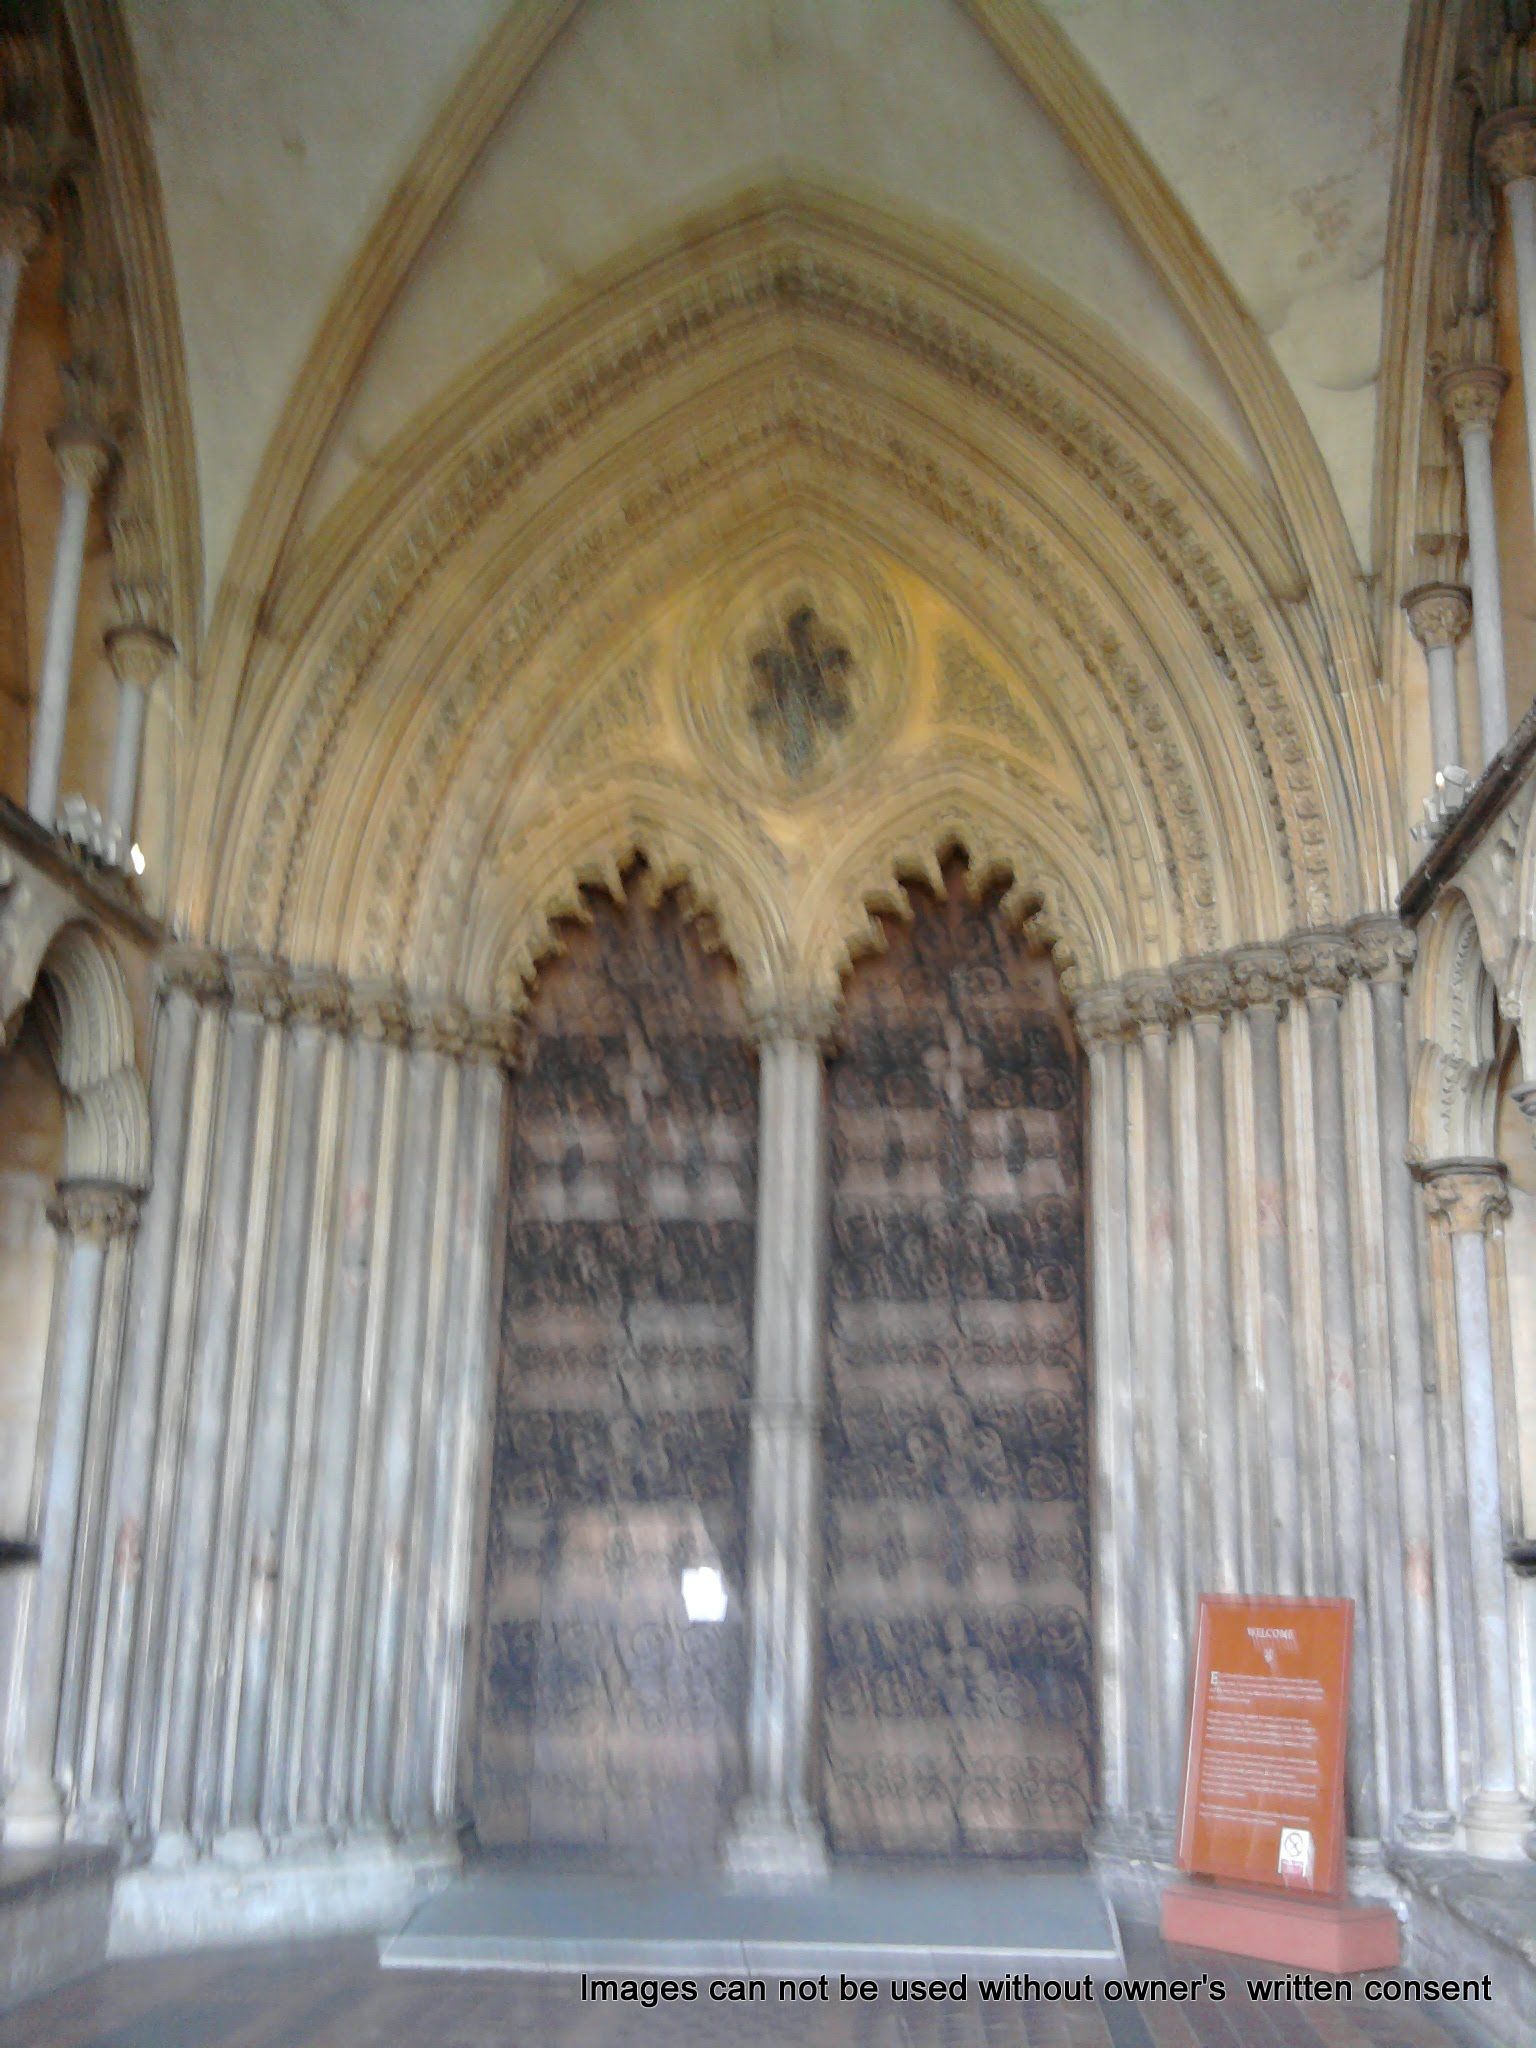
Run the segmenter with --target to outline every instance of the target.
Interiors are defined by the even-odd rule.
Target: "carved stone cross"
[[[821,637],[814,607],[802,604],[786,615],[783,642],[760,648],[749,657],[757,686],[749,716],[776,750],[787,773],[797,781],[810,771],[830,735],[849,723],[853,707],[845,679],[852,660],[848,647],[834,639]]]

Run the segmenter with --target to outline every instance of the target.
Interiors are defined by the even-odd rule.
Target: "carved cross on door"
[[[923,1056],[923,1062],[935,1084],[945,1095],[951,1115],[958,1120],[964,1116],[966,1107],[965,1090],[967,1081],[979,1077],[985,1070],[985,1059],[979,1050],[969,1042],[959,1021],[952,1016],[946,1016],[944,1023],[944,1047],[931,1047]]]
[[[835,639],[821,637],[814,607],[802,604],[786,615],[783,642],[760,648],[749,657],[757,686],[750,710],[751,720],[776,750],[787,773],[797,781],[812,769],[829,736],[847,724],[854,709],[845,679],[853,659],[848,647]]]

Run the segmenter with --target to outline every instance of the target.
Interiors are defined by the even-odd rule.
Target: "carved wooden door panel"
[[[474,1816],[482,1842],[589,1851],[614,1862],[673,1865],[709,1859],[740,1780],[743,1628],[734,1600],[724,1623],[687,1621],[679,1588],[684,1569],[710,1564],[741,1585],[755,1191],[755,1070],[730,968],[703,953],[674,907],[632,901],[618,910],[604,902],[542,978],[533,1003],[530,1066],[514,1083],[511,1197],[490,1505]]]
[[[824,1801],[831,1842],[844,1852],[1024,1855],[1077,1850],[1090,1813],[1093,1763],[1080,1075],[1052,966],[993,910],[971,906],[955,874],[942,902],[920,893],[912,926],[892,928],[888,953],[857,968],[849,984],[844,1044],[830,1071],[832,1231],[825,1488]]]

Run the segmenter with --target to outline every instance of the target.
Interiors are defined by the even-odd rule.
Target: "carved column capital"
[[[1513,106],[1485,120],[1478,134],[1477,147],[1492,183],[1499,186],[1536,176],[1536,107]]]
[[[1453,365],[1436,380],[1436,394],[1452,426],[1459,432],[1479,429],[1491,432],[1501,399],[1509,381],[1507,373],[1492,363]]]
[[[131,1231],[136,1225],[140,1198],[139,1191],[113,1181],[83,1178],[60,1181],[48,1206],[49,1221],[64,1235],[101,1244]]]
[[[282,963],[254,953],[244,953],[230,956],[227,967],[232,1006],[236,1010],[258,1014],[267,1022],[281,1022],[288,1013],[290,994],[290,979],[288,971]]]
[[[1358,969],[1365,978],[1374,982],[1401,982],[1411,968],[1417,953],[1417,935],[1392,913],[1356,919],[1348,928],[1355,945]]]
[[[1139,1034],[1169,1031],[1179,1009],[1169,975],[1159,971],[1144,971],[1127,976],[1121,984],[1130,1021]]]
[[[756,998],[748,995],[748,1015],[758,1044],[791,1041],[828,1051],[835,1042],[841,1015],[836,993],[805,986],[775,988]]]
[[[174,644],[166,635],[151,627],[125,624],[109,629],[105,636],[105,646],[114,675],[120,683],[134,684],[148,692],[170,667],[176,652]]]
[[[1125,1037],[1132,1028],[1133,1022],[1122,985],[1111,983],[1080,992],[1071,1005],[1077,1037],[1085,1047]]]
[[[1293,979],[1286,952],[1278,946],[1255,946],[1236,950],[1227,956],[1232,982],[1234,1004],[1244,1009],[1277,1008],[1289,997]]]
[[[13,256],[24,265],[41,242],[47,224],[47,211],[43,202],[34,194],[18,186],[0,189],[0,254]]]
[[[431,1003],[412,1004],[409,1010],[409,1027],[412,1046],[453,1059],[461,1057],[469,1045],[471,1033],[471,1018],[465,1007],[451,998]]]
[[[1471,594],[1465,586],[1443,582],[1428,582],[1417,586],[1403,596],[1402,607],[1414,637],[1426,651],[1442,647],[1455,647],[1464,635],[1471,621]]]
[[[465,1056],[470,1062],[496,1065],[511,1071],[519,1070],[526,1064],[528,1049],[528,1032],[523,1018],[497,1013],[483,1013],[470,1016]]]
[[[1323,997],[1340,999],[1358,967],[1355,945],[1345,933],[1332,931],[1309,931],[1294,935],[1286,941],[1285,951],[1289,962],[1294,986],[1309,1000]]]
[[[157,957],[156,966],[162,988],[188,993],[199,1004],[226,1000],[229,994],[229,983],[223,956],[209,948],[188,944],[174,944],[164,948]]]
[[[1224,958],[1212,956],[1184,960],[1174,965],[1171,975],[1174,995],[1179,1006],[1193,1018],[1223,1019],[1230,1012],[1234,999],[1234,985],[1230,965]]]
[[[1452,1234],[1484,1234],[1492,1222],[1510,1214],[1510,1203],[1507,1187],[1507,1170],[1501,1161],[1490,1159],[1451,1159],[1418,1166],[1414,1170],[1422,1188],[1429,1215],[1443,1219]]]
[[[410,1034],[410,1015],[402,989],[396,983],[376,982],[356,985],[352,993],[353,1016],[357,1034],[365,1041],[399,1046],[406,1043]]]
[[[345,1030],[351,1018],[350,996],[346,983],[341,976],[328,970],[303,969],[294,971],[289,980],[288,995],[288,1013],[293,1022],[327,1031]]]
[[[94,496],[106,477],[114,456],[113,444],[102,430],[84,418],[71,416],[50,432],[48,439],[65,485],[78,485]]]

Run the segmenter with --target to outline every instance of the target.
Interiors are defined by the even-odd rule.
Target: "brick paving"
[[[118,1963],[0,2019],[0,2048],[1528,2048],[1493,2008],[1478,2027],[1458,2018],[1429,2018],[1421,2008],[1366,2003],[1360,1983],[1349,2004],[1252,2003],[1243,1987],[1249,1969],[1165,1949],[1149,1933],[1127,1929],[1127,1972],[1186,1977],[1216,1973],[1230,1992],[1222,2002],[1111,2001],[1101,1986],[1089,2002],[915,2006],[882,1995],[874,2004],[784,2004],[770,1983],[768,2004],[610,2005],[582,2001],[578,1981],[567,1977],[380,1971],[370,1942],[350,1941]]]

